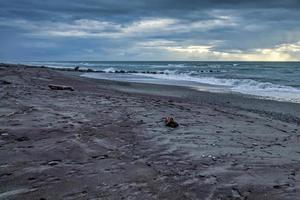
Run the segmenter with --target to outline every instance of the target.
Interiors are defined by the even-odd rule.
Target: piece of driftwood
[[[59,85],[55,85],[49,84],[48,87],[52,90],[65,90],[74,91],[73,87],[69,86]]]
[[[166,117],[164,121],[165,121],[165,125],[169,127],[174,128],[178,127],[180,125],[171,117]]]

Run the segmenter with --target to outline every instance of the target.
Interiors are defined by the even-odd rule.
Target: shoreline
[[[295,123],[300,124],[300,105],[299,103],[279,101],[267,99],[262,99],[253,97],[252,95],[248,95],[239,93],[221,93],[206,91],[201,91],[189,86],[166,85],[162,84],[138,83],[129,82],[101,79],[87,78],[93,80],[96,82],[104,84],[111,89],[126,92],[140,94],[146,94],[151,95],[172,97],[183,98],[194,103],[199,103],[203,104],[224,106],[234,108],[241,109],[258,113],[263,113],[272,115],[278,119],[287,120],[288,122],[290,117],[290,121],[294,121]],[[291,115],[291,116],[282,117],[285,115]]]
[[[249,98],[245,96],[196,91],[185,87],[91,79],[79,76],[81,72],[61,71],[51,69],[13,65],[0,65],[0,86],[1,92],[0,125],[0,199],[100,199],[238,199],[258,200],[263,199],[296,199],[299,195],[300,162],[299,133],[299,104]],[[172,116],[180,124],[176,129],[166,127],[163,122],[163,117]],[[49,89],[48,84],[66,85],[74,88],[74,91],[58,91]]]
[[[264,92],[260,91],[250,91],[246,92],[243,90],[231,88],[225,84],[226,85],[220,85],[190,80],[180,80],[172,79],[156,78],[155,76],[165,75],[169,75],[169,72],[160,71],[146,70],[142,71],[132,70],[125,70],[121,69],[112,71],[108,71],[105,69],[95,69],[88,67],[74,66],[65,67],[53,66],[25,65],[23,66],[42,68],[47,68],[59,71],[68,72],[79,72],[83,73],[82,76],[89,78],[102,79],[107,80],[127,82],[138,83],[154,84],[161,85],[171,85],[187,87],[206,92],[227,93],[258,99],[275,101],[292,103],[296,103],[300,104],[300,101],[297,96],[292,98],[287,96],[278,91],[278,94],[274,93],[268,94]],[[266,82],[265,84],[274,84],[272,83]],[[285,85],[282,87],[291,87]],[[11,64],[12,66],[15,64]],[[218,70],[215,71],[218,72]]]
[[[284,101],[280,101],[272,99],[266,99],[258,96],[234,92],[223,92],[225,93],[200,90],[193,86],[175,85],[153,83],[131,82],[114,80],[93,78],[82,76],[85,73],[107,73],[103,71],[97,71],[88,68],[76,71],[74,67],[70,68],[53,68],[46,66],[36,66],[0,63],[0,66],[23,67],[36,69],[48,69],[60,72],[67,76],[71,76],[74,78],[90,79],[101,84],[105,84],[109,88],[113,90],[126,92],[140,94],[161,96],[186,98],[184,99],[196,103],[205,103],[211,105],[215,105],[224,106],[256,113],[284,121],[300,124],[300,103]]]

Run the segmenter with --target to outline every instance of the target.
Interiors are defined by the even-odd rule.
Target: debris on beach
[[[65,90],[74,91],[73,87],[69,86],[59,85],[54,85],[51,84],[47,86],[52,90]]]
[[[170,128],[175,128],[179,126],[179,124],[171,117],[166,117],[165,120],[165,126],[172,127]]]

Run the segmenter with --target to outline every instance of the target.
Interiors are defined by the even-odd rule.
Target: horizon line
[[[14,62],[300,62],[300,60],[282,61],[260,61],[256,60],[250,61],[241,61],[233,60],[229,61],[223,60],[225,61],[219,60],[214,61],[212,60],[206,60],[208,61],[202,60],[14,60],[16,61],[10,60],[12,61],[7,60],[5,61],[0,61],[1,63]]]

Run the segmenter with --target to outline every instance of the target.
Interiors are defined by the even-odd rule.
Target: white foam
[[[116,69],[112,67],[110,67],[102,70],[107,73],[112,73],[116,72]]]
[[[171,73],[173,74],[142,74],[145,76],[149,76],[155,78],[167,80],[189,81],[207,84],[212,85],[225,87],[231,91],[246,94],[264,97],[270,99],[282,101],[289,101],[293,102],[300,103],[300,89],[289,86],[285,86],[271,83],[267,82],[259,82],[254,80],[248,79],[223,79],[211,77],[194,77],[187,74],[177,74]]]
[[[172,75],[176,76],[177,70],[162,70],[164,71],[159,71],[157,72],[162,72],[163,74],[164,75],[168,75],[166,76],[171,75]]]
[[[168,64],[166,65],[152,65],[151,68],[184,68],[189,67],[187,65],[183,64]]]

